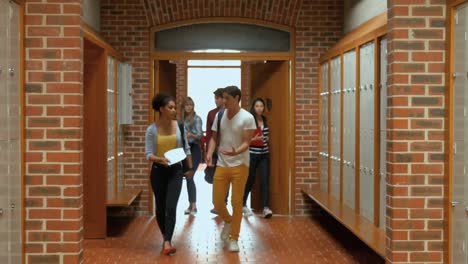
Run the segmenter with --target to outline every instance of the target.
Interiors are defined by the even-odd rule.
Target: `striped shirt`
[[[256,146],[250,145],[249,150],[250,154],[257,154],[257,155],[261,154],[265,154],[269,153],[269,128],[268,126],[264,126],[262,129],[263,141],[263,146],[259,147],[260,146]]]

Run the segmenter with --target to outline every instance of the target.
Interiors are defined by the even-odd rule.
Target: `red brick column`
[[[179,117],[182,115],[183,108],[181,107],[182,103],[182,99],[188,95],[187,86],[188,70],[187,65],[187,61],[175,61],[176,67],[176,100],[178,109]]]
[[[319,185],[318,157],[319,141],[319,83],[319,57],[335,44],[342,35],[343,11],[343,1],[327,0],[328,1],[303,0],[296,24],[296,42],[295,95],[291,105],[295,111],[294,119],[295,123],[294,131],[295,135],[295,160],[293,165],[295,169],[295,188],[294,192],[295,214],[306,214],[310,212],[310,199],[303,196],[300,189],[305,186],[315,188]]]
[[[25,250],[27,263],[80,263],[82,256],[82,178],[81,174],[82,152],[82,94],[82,59],[81,15],[82,5],[81,0],[57,1],[26,1],[25,18],[25,83],[25,130],[26,134],[25,157],[25,200],[26,204],[25,215]]]
[[[389,263],[443,263],[443,254],[444,220],[443,216],[444,182],[444,118],[445,108],[444,101],[445,89],[444,85],[445,49],[445,1],[431,1],[419,0],[411,1],[398,0],[389,2],[389,19],[388,48],[389,52],[388,79],[388,114],[387,123],[388,129],[387,138],[388,142],[387,165],[387,252]]]

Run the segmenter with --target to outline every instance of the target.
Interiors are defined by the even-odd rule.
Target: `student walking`
[[[179,148],[183,148],[187,156],[188,169],[184,172],[186,177],[193,177],[191,154],[189,146],[186,139],[182,139],[182,134],[177,123],[176,116],[176,105],[173,97],[163,94],[157,94],[152,101],[152,107],[154,111],[159,113],[160,117],[158,121],[150,125],[146,130],[145,153],[147,160],[152,162],[150,178],[151,184],[156,202],[156,219],[163,237],[163,253],[167,255],[171,255],[175,253],[176,249],[172,244],[172,238],[176,221],[176,209],[182,185],[183,169],[182,162],[171,165],[169,165],[169,161],[165,158],[164,153],[172,149]]]
[[[206,140],[207,150],[213,132],[212,133],[212,128],[215,118],[216,114],[222,109],[224,109],[224,107],[223,92],[224,88],[218,88],[212,93],[214,93],[214,97],[216,108],[210,110],[207,116],[206,131]],[[218,155],[216,148],[213,153],[212,159],[213,163],[217,163]],[[209,211],[214,214],[218,214],[217,209],[213,208]],[[229,189],[226,195],[225,202],[226,204],[229,194]],[[213,168],[208,167],[207,170],[213,170]],[[207,179],[211,182],[212,182],[213,179]],[[205,153],[207,153],[206,149]]]
[[[243,199],[243,212],[246,217],[252,215],[251,210],[246,205],[247,199],[251,191],[258,171],[260,182],[260,187],[262,195],[263,214],[264,218],[270,218],[273,214],[269,206],[269,186],[270,168],[269,145],[269,128],[267,124],[267,120],[264,114],[265,108],[265,104],[264,100],[260,98],[256,98],[253,102],[250,111],[254,117],[257,128],[251,141],[249,149],[250,155],[250,161],[249,174],[245,188]]]
[[[207,166],[212,166],[212,157],[218,140],[219,144],[217,166],[213,181],[213,202],[216,209],[224,222],[224,226],[221,235],[222,240],[228,242],[228,250],[232,252],[239,252],[238,242],[240,229],[242,218],[242,199],[248,174],[249,160],[249,146],[251,141],[252,135],[256,128],[253,116],[246,110],[240,108],[239,104],[241,97],[241,92],[239,88],[235,86],[229,86],[224,88],[223,95],[225,108],[218,128],[218,122],[214,122],[212,128],[213,134],[210,140],[207,156]],[[226,207],[225,198],[228,188],[232,184],[232,193],[231,202],[234,214],[230,215]]]
[[[196,186],[194,180],[194,176],[197,169],[201,161],[201,144],[200,144],[202,136],[202,120],[196,113],[194,109],[195,105],[193,99],[189,97],[185,97],[182,101],[182,110],[181,122],[185,130],[185,134],[189,144],[192,158],[193,170],[193,176],[189,177],[186,177],[187,191],[188,192],[189,204],[188,208],[183,212],[186,214],[195,215],[197,211],[196,200]]]

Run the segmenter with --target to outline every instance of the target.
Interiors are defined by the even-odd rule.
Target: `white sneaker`
[[[239,250],[238,241],[236,240],[230,239],[228,243],[228,250],[231,252],[239,252]]]
[[[264,218],[270,218],[272,217],[272,213],[271,209],[270,209],[267,207],[266,206],[263,210],[263,214]]]
[[[227,241],[229,237],[231,229],[231,223],[225,223],[221,233],[221,238],[223,241]]]
[[[194,215],[197,213],[197,208],[191,209],[190,207],[188,208],[184,211],[185,216],[186,215],[187,215],[189,214],[193,216]]]
[[[190,211],[190,215],[194,216],[194,214],[195,216],[197,212],[197,208],[195,208]]]
[[[243,215],[246,216],[252,216],[253,214],[251,210],[246,206],[244,206],[243,209]]]

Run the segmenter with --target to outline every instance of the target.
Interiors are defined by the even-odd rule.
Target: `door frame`
[[[453,166],[453,154],[452,147],[454,142],[452,133],[453,129],[454,97],[453,86],[454,83],[451,74],[454,69],[453,65],[454,59],[454,53],[453,49],[454,41],[454,26],[452,22],[453,21],[455,12],[458,7],[463,4],[468,3],[468,0],[447,0],[446,21],[446,72],[445,76],[447,91],[445,98],[445,103],[448,110],[445,119],[446,128],[445,131],[445,146],[447,162],[444,169],[445,173],[449,177],[446,177],[445,184],[446,187],[444,196],[446,197],[444,204],[444,218],[448,220],[444,223],[444,239],[446,242],[444,248],[445,253],[444,256],[444,263],[451,264],[452,248],[453,250],[452,239],[452,208],[451,204],[453,195],[452,191],[453,175],[452,164]]]
[[[295,28],[287,26],[255,19],[241,18],[212,17],[213,18],[203,18],[180,21],[151,27],[149,47],[150,55],[149,67],[150,77],[149,98],[152,98],[158,91],[158,87],[153,89],[155,81],[154,70],[155,61],[162,60],[235,60],[247,61],[266,60],[276,60],[289,61],[290,70],[289,99],[288,97],[290,107],[289,118],[289,133],[288,142],[291,150],[287,153],[287,158],[289,177],[288,211],[290,216],[295,210],[295,194],[296,186],[294,166],[295,158],[294,148],[295,144],[295,108],[293,106],[296,98],[295,89],[296,80],[295,75]],[[181,52],[155,52],[153,46],[155,32],[171,28],[200,23],[239,23],[257,25],[286,31],[290,33],[290,52],[254,52],[232,53],[203,53]],[[148,123],[153,122],[155,116],[153,111],[149,108],[149,116]],[[148,211],[151,211],[153,206],[153,200],[149,194]],[[148,190],[151,194],[151,187],[148,183]]]

